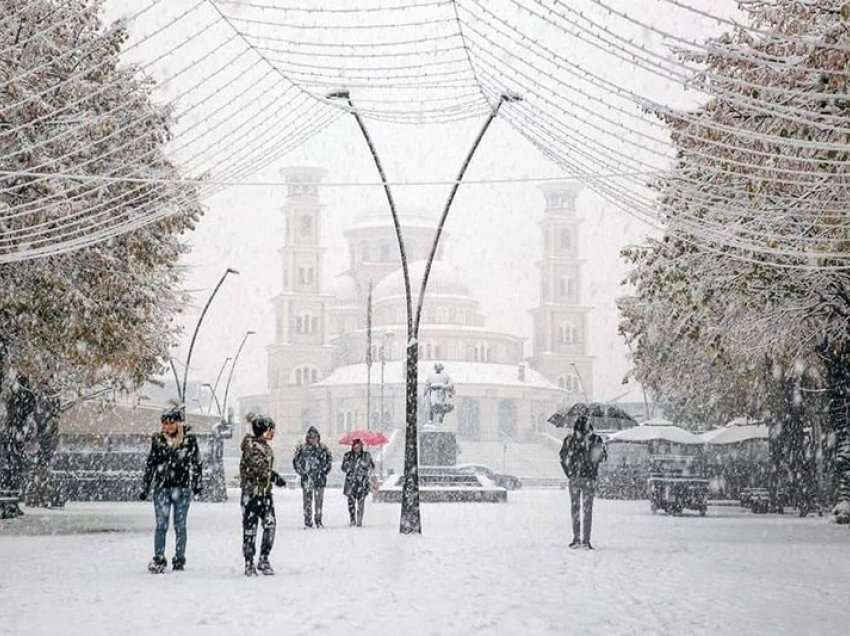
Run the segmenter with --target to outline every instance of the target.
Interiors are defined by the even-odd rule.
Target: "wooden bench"
[[[20,497],[20,492],[9,490],[0,490],[0,519],[9,519],[14,518],[22,514],[22,512],[19,507]]]

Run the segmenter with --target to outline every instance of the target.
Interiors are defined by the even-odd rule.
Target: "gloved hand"
[[[144,490],[139,493],[139,500],[141,501],[145,501],[148,497],[148,492]]]
[[[275,473],[274,478],[274,484],[279,487],[286,487],[286,482],[284,478],[280,475]]]

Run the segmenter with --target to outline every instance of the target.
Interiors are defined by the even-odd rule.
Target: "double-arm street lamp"
[[[226,419],[228,426],[230,423],[230,417],[227,410],[228,396],[231,383],[239,357],[249,336],[253,335],[257,332],[248,329],[244,334],[236,353],[233,359],[226,384],[223,402],[221,407],[222,411],[222,418]]]
[[[425,292],[431,268],[446,219],[459,186],[475,152],[489,127],[503,104],[521,101],[521,96],[508,92],[503,92],[481,128],[459,171],[442,211],[426,263],[414,313],[412,293],[406,251],[399,218],[391,191],[376,149],[361,117],[354,105],[349,90],[342,89],[330,93],[326,96],[328,100],[344,100],[363,134],[382,182],[392,217],[400,254],[405,291],[407,315],[406,372],[406,419],[404,469],[402,480],[402,496],[400,532],[404,534],[421,533],[421,519],[419,501],[417,410],[418,384],[418,335]]]

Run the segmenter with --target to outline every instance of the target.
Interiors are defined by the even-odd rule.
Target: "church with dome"
[[[273,300],[275,318],[274,341],[268,345],[268,394],[240,399],[240,410],[267,409],[284,433],[301,433],[312,424],[331,436],[362,428],[386,430],[403,426],[405,409],[404,364],[406,338],[406,307],[404,282],[392,218],[387,210],[365,211],[343,230],[348,249],[348,268],[332,278],[330,288],[322,289],[325,273],[320,186],[325,171],[315,167],[295,167],[282,170],[288,185],[283,211],[287,227],[281,250],[282,290]],[[447,416],[443,425],[468,440],[528,439],[535,431],[547,430],[546,418],[561,404],[592,396],[592,357],[586,352],[588,308],[580,304],[581,261],[578,251],[578,233],[581,222],[575,210],[576,186],[563,183],[542,186],[544,205],[538,256],[540,302],[531,312],[534,325],[529,357],[522,336],[489,329],[478,301],[459,270],[444,259],[444,247],[451,237],[444,234],[429,276],[418,343],[421,383],[440,361],[455,383],[454,411]],[[436,223],[428,215],[400,212],[412,290],[418,294],[426,258],[433,241]],[[371,290],[371,349],[366,325]]]

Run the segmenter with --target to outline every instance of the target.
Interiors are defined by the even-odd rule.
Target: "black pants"
[[[348,510],[351,524],[353,525],[362,526],[363,519],[365,508],[366,493],[361,496],[348,495],[347,500]]]
[[[595,480],[588,478],[580,478],[576,477],[569,480],[569,487],[573,535],[574,539],[579,539],[585,542],[589,542],[591,537],[592,521],[592,512],[595,489]]]
[[[253,561],[258,524],[262,523],[263,533],[260,551],[260,559],[268,558],[274,543],[276,528],[276,520],[273,500],[271,495],[257,496],[247,494],[242,495],[243,554],[246,561]]]
[[[304,486],[302,486],[303,508],[304,522],[306,526],[312,526],[314,521],[318,525],[322,525],[322,515],[324,488]],[[314,511],[314,503],[315,505],[315,514]]]

